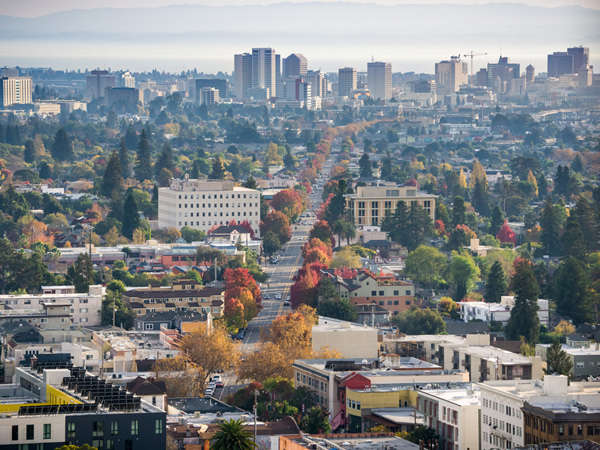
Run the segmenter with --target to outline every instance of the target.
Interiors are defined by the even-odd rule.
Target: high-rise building
[[[235,94],[237,98],[246,98],[248,95],[248,89],[252,88],[252,54],[248,53],[234,55],[234,82]]]
[[[90,75],[86,75],[86,97],[88,101],[98,98],[104,97],[106,88],[115,88],[115,76],[109,74],[109,72],[105,70],[93,70]]]
[[[411,88],[411,92],[416,93],[427,93],[427,94],[436,92],[436,85],[435,81],[431,80],[415,80],[417,81],[408,82]]]
[[[529,83],[533,83],[535,79],[535,69],[531,64],[526,67],[526,82]]]
[[[264,89],[267,88],[270,90],[271,96],[277,96],[277,86],[281,77],[279,68],[280,58],[275,52],[275,49],[271,48],[252,48],[252,87]]]
[[[547,59],[548,69],[548,77],[560,77],[560,75],[573,73],[574,61],[574,55],[570,54],[566,52],[554,52],[553,54],[549,54]]]
[[[15,104],[32,104],[32,81],[31,77],[2,77],[0,80],[0,107],[6,107]]]
[[[117,74],[116,73],[115,79],[116,77],[116,83],[115,87],[120,88],[135,88],[135,77],[133,77],[129,71],[124,71],[126,72],[121,72]]]
[[[295,53],[290,55],[282,60],[282,75],[284,79],[285,79],[291,76],[304,76],[307,72],[307,59],[303,55],[298,53]]]
[[[321,98],[326,96],[325,85],[326,85],[323,73],[319,70],[315,71],[309,69],[304,77],[307,82],[311,84],[311,89],[312,95],[317,97],[321,97]]]
[[[338,84],[338,96],[350,96],[357,88],[357,72],[355,68],[346,67],[339,69]]]
[[[119,107],[130,111],[135,109],[140,100],[140,90],[133,88],[120,87],[118,88],[106,88],[105,95],[104,94],[105,102],[108,107]]]
[[[392,98],[392,68],[391,63],[381,62],[370,62],[367,67],[368,77],[367,84],[373,98],[377,99],[388,100]]]
[[[509,58],[500,56],[498,62],[499,63],[488,63],[487,71],[488,73],[488,87],[492,88],[497,92],[507,92],[511,86],[512,80],[520,77],[520,64],[516,63],[510,63]]]
[[[219,102],[219,90],[212,87],[203,87],[200,92],[200,104],[204,104],[208,106],[211,106]]]
[[[215,78],[211,79],[206,79],[196,79],[195,82],[196,92],[197,98],[196,100],[198,104],[202,104],[201,97],[201,92],[203,88],[215,88],[218,92],[219,98],[228,98],[227,87],[227,79],[219,79]]]
[[[459,57],[452,56],[450,61],[443,61],[435,64],[436,86],[438,94],[443,95],[452,94],[458,91],[461,85],[468,84],[468,63],[460,61]]]
[[[589,48],[580,46],[581,47],[572,47],[567,49],[567,53],[573,56],[573,73],[578,73],[580,69],[585,69],[589,64]]]

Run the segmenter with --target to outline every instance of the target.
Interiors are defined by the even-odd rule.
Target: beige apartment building
[[[381,185],[377,186],[364,186],[356,187],[356,193],[346,195],[346,204],[349,211],[354,220],[355,225],[380,225],[385,217],[387,210],[394,212],[399,201],[404,201],[409,208],[414,202],[421,206],[428,213],[433,221],[435,217],[436,196],[418,191],[417,187],[400,187],[393,185]]]
[[[180,229],[185,226],[207,232],[215,225],[228,225],[233,219],[238,223],[248,221],[252,227],[256,236],[260,235],[259,225],[260,221],[260,195],[258,190],[235,186],[232,180],[200,180],[186,179],[172,179],[169,187],[159,189],[158,212],[158,228],[174,227]]]

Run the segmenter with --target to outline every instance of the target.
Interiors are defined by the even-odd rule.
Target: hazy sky
[[[311,0],[175,0],[0,0],[0,14],[23,17],[36,17],[56,12],[75,9],[86,9],[106,7],[122,8],[145,7],[157,7],[178,4],[227,5],[247,5],[279,3],[283,1],[302,2]],[[596,9],[600,9],[600,0],[501,0],[493,1],[471,0],[373,0],[360,3],[375,3],[391,5],[400,4],[474,4],[497,3],[522,3],[535,6],[552,7],[570,5],[578,5]]]

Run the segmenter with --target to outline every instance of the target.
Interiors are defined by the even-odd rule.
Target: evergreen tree
[[[436,203],[435,216],[435,220],[441,220],[447,230],[450,226],[451,226],[449,212],[448,214],[448,210],[444,204],[439,201]]]
[[[598,223],[596,219],[594,209],[584,196],[580,196],[577,201],[575,208],[572,212],[572,216],[576,217],[578,223],[584,238],[586,249],[588,253],[592,253],[598,250],[599,246],[600,235],[599,234]]]
[[[150,144],[147,138],[146,132],[144,128],[141,135],[137,150],[137,164],[135,168],[135,175],[137,180],[141,182],[152,179],[152,166],[151,159]]]
[[[559,340],[555,339],[552,344],[547,350],[546,357],[547,368],[545,370],[545,374],[557,374],[571,377],[572,374],[573,364],[569,357],[569,355],[563,350]]]
[[[501,209],[499,205],[496,205],[492,212],[489,232],[492,236],[496,236],[502,227],[504,223],[504,216]]]
[[[52,148],[52,157],[57,160],[62,161],[71,161],[75,158],[73,146],[69,137],[65,129],[61,127],[56,133]]]
[[[243,184],[243,187],[251,189],[257,189],[258,185],[257,185],[256,181],[252,175],[251,174]]]
[[[583,163],[582,156],[578,153],[575,158],[572,162],[570,167],[573,172],[579,173],[583,173],[584,168]]]
[[[484,216],[488,216],[489,204],[489,199],[487,186],[487,182],[479,178],[475,179],[472,197],[473,206],[477,212]]]
[[[123,218],[123,212],[124,214],[123,205],[123,198],[120,192],[114,189],[111,194],[110,211],[108,215],[109,218],[113,218],[121,222]]]
[[[34,141],[30,139],[28,140],[27,140],[25,144],[24,155],[24,161],[28,163],[32,163],[35,162],[36,157]]]
[[[295,165],[295,159],[291,151],[291,147],[288,145],[286,145],[286,154],[284,155],[283,162],[286,169],[291,171],[294,169]]]
[[[594,321],[595,317],[592,294],[589,280],[583,264],[575,258],[571,257],[562,262],[555,273],[554,282],[554,299],[556,303],[557,313],[571,317],[575,324],[590,323]]]
[[[485,301],[491,303],[500,303],[502,296],[506,294],[507,284],[503,270],[502,265],[499,261],[495,261],[490,269],[485,287]]]
[[[131,240],[133,237],[133,233],[136,229],[140,227],[141,222],[138,209],[136,202],[132,193],[130,193],[126,199],[123,209],[122,231],[121,234],[127,238]]]
[[[192,168],[190,172],[190,178],[193,179],[198,179],[200,176],[200,171],[199,166],[197,158],[193,163]]]
[[[364,153],[362,157],[361,157],[359,161],[360,171],[360,177],[363,178],[368,178],[372,177],[372,168],[370,159],[368,154]]]
[[[543,173],[540,173],[537,179],[538,193],[538,197],[541,199],[545,199],[548,194],[548,184],[546,179]]]
[[[52,167],[45,161],[44,161],[40,164],[39,169],[39,177],[43,180],[51,179],[52,177]]]
[[[514,267],[515,271],[511,281],[511,286],[515,296],[515,304],[511,311],[510,317],[506,329],[506,334],[509,339],[513,340],[517,340],[522,336],[527,344],[534,344],[538,342],[540,327],[539,317],[537,312],[539,308],[537,302],[539,294],[539,287],[533,271],[533,267],[530,261],[523,259],[519,259],[515,261]]]
[[[120,141],[119,155],[119,159],[121,164],[121,175],[123,179],[127,179],[131,177],[130,161],[129,158],[128,149],[124,139],[122,138]]]
[[[257,448],[257,444],[252,440],[252,433],[245,429],[245,424],[243,419],[231,419],[228,421],[222,421],[219,425],[219,431],[214,435],[211,446],[211,449],[216,450],[251,450]]]
[[[542,246],[545,254],[552,256],[558,256],[560,252],[560,241],[561,219],[556,207],[553,203],[552,198],[548,196],[545,201],[541,216],[540,225],[542,229],[541,236]]]
[[[89,292],[89,286],[94,282],[92,262],[88,253],[84,252],[79,255],[75,263],[68,268],[66,279],[75,287],[76,292],[81,293],[85,293]]]
[[[121,163],[118,155],[115,149],[112,154],[106,167],[105,172],[102,179],[101,190],[102,195],[106,197],[110,197],[114,190],[120,191],[122,186],[121,167]]]
[[[586,257],[586,249],[583,234],[576,219],[571,216],[568,220],[563,234],[561,240],[562,258],[568,258],[572,257],[583,261]]]
[[[460,196],[455,197],[452,212],[452,224],[454,228],[458,225],[466,223],[466,208],[464,199]]]
[[[157,176],[161,173],[162,169],[168,170],[171,174],[174,172],[175,166],[173,156],[173,151],[171,147],[168,143],[165,143],[161,152],[154,166],[155,172]]]
[[[220,180],[225,179],[226,175],[226,171],[222,160],[221,157],[217,156],[213,161],[211,175],[210,173],[209,179],[218,180]]]
[[[139,141],[137,137],[136,131],[134,129],[132,125],[129,125],[126,132],[124,139],[127,149],[131,150],[135,150],[138,146]]]

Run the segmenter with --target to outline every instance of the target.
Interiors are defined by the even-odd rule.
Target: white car
[[[214,388],[206,388],[204,392],[204,395],[207,396],[212,396],[214,393]]]

